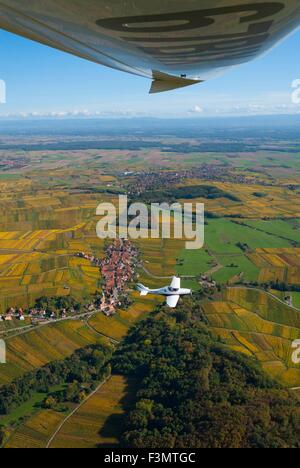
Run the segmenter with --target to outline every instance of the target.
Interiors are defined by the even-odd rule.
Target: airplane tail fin
[[[138,284],[137,286],[137,290],[139,291],[141,296],[147,296],[149,292],[149,288],[148,288],[141,284]]]

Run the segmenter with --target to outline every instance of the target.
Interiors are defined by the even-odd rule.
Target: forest
[[[152,191],[147,191],[141,194],[140,197],[136,197],[138,200],[141,199],[146,202],[162,202],[162,200],[169,202],[182,199],[189,200],[200,198],[211,199],[226,198],[232,201],[240,201],[238,197],[232,194],[220,189],[216,186],[202,185],[196,186],[178,187],[174,187],[170,189]]]
[[[299,402],[289,391],[281,387],[266,375],[256,361],[241,354],[232,351],[219,340],[213,337],[205,324],[199,303],[191,299],[186,301],[172,314],[164,307],[134,328],[112,358],[113,372],[128,376],[140,377],[136,404],[127,418],[127,425],[122,442],[126,447],[169,448],[300,448],[299,435],[300,424]]]

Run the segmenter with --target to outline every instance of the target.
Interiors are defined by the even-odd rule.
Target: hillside
[[[173,313],[166,308],[142,322],[130,332],[123,344],[113,357],[113,368],[115,372],[127,376],[138,377],[138,400],[134,408],[126,418],[126,428],[123,435],[122,441],[125,446],[139,448],[191,448],[276,448],[299,447],[299,440],[297,434],[300,413],[297,400],[287,391],[283,389],[264,373],[257,362],[252,359],[230,350],[212,336],[204,323],[199,303],[191,300],[186,302]]]
[[[43,366],[52,361],[59,360],[71,355],[76,350],[84,347],[90,344],[95,344],[100,342],[104,339],[99,334],[88,327],[81,320],[69,320],[40,327],[37,329],[7,340],[7,364],[1,367],[0,381],[0,385],[6,384],[18,377],[32,370]]]
[[[224,340],[233,349],[258,359],[267,373],[289,388],[299,386],[300,376],[299,366],[295,365],[291,360],[292,352],[292,342],[300,337],[300,313],[264,292],[258,290],[242,288],[227,288],[222,302],[208,302],[203,305],[203,311],[211,329],[217,336]]]

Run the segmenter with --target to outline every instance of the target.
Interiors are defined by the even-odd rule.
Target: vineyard
[[[36,368],[39,368],[52,361],[61,360],[70,355],[76,350],[91,344],[97,343],[103,339],[97,332],[92,330],[79,320],[69,320],[43,326],[29,332],[6,340],[7,348],[7,364],[1,367],[0,381],[0,385],[6,384],[18,377]]]
[[[134,381],[127,381],[124,377],[118,376],[113,376],[104,386],[99,389],[97,393],[93,396],[66,422],[52,443],[50,448],[86,448],[115,447],[119,445],[119,438],[122,434],[124,421],[123,416],[126,411],[132,404],[135,398],[134,387]]]
[[[60,423],[65,417],[64,413],[59,413],[52,410],[41,410],[36,414],[35,414],[20,426],[10,439],[5,446],[5,448],[34,448],[36,449],[45,448],[49,439]]]
[[[212,330],[230,345],[232,349],[254,357],[259,360],[268,374],[283,384],[292,387],[299,385],[300,377],[300,369],[291,361],[293,340],[300,339],[300,313],[263,292],[249,289],[237,288],[227,288],[223,302],[205,303],[203,309]]]
[[[285,248],[281,249],[257,249],[254,253],[249,255],[251,261],[261,269],[259,277],[259,281],[264,282],[277,281],[291,284],[292,285],[300,285],[300,248]]]

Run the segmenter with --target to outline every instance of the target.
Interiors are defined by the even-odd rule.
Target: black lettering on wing
[[[116,31],[124,33],[157,33],[182,31],[186,31],[209,26],[215,22],[214,17],[221,15],[249,12],[249,15],[240,17],[238,22],[243,23],[253,22],[268,18],[278,13],[286,7],[282,2],[262,2],[260,3],[252,3],[211,9],[152,15],[132,16],[128,17],[100,19],[96,23],[101,27],[112,31]]]

